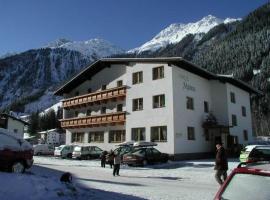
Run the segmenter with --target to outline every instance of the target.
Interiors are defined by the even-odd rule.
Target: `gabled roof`
[[[124,64],[128,65],[130,63],[166,63],[169,65],[174,65],[185,70],[202,77],[211,80],[219,80],[223,82],[228,82],[238,87],[251,93],[261,94],[261,92],[250,86],[241,81],[235,80],[237,79],[217,75],[206,70],[180,57],[165,57],[163,58],[104,58],[97,61],[88,66],[70,80],[60,87],[54,94],[57,95],[62,95],[69,92],[73,89],[87,80],[91,80],[93,76],[103,69],[113,64]]]
[[[29,125],[29,123],[22,120],[11,115],[4,113],[0,113],[0,118],[6,118],[4,119],[10,118],[14,120],[18,121],[24,124],[25,125]]]

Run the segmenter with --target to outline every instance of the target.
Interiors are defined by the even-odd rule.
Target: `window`
[[[237,116],[233,114],[232,115],[232,124],[233,126],[237,126]]]
[[[132,128],[132,140],[135,141],[145,141],[145,128]]]
[[[89,108],[86,112],[86,116],[91,116],[91,110]]]
[[[167,140],[167,126],[157,126],[155,127],[151,127],[151,141],[154,142],[166,142]]]
[[[92,88],[88,88],[87,92],[88,90],[88,93],[90,93],[92,92]]]
[[[101,110],[101,114],[106,114],[106,107],[102,107]]]
[[[118,104],[117,107],[117,112],[122,112],[123,110],[123,104]]]
[[[195,131],[194,127],[187,127],[187,136],[188,140],[195,140]]]
[[[84,133],[80,132],[74,132],[76,133],[72,133],[72,142],[76,142],[83,143],[84,139]]]
[[[79,91],[76,91],[75,94],[75,96],[78,96],[79,95]]]
[[[137,99],[133,99],[133,111],[136,111],[143,110],[143,98],[139,98]]]
[[[75,117],[78,117],[79,113],[80,112],[76,111],[74,113]]]
[[[109,132],[109,143],[120,143],[125,141],[125,130],[113,130]]]
[[[186,105],[187,109],[194,110],[194,101],[192,97],[186,97]]]
[[[163,94],[161,95],[159,95],[153,96],[153,108],[156,108],[165,107],[165,95]]]
[[[153,68],[152,75],[153,73],[153,80],[155,80],[164,78],[164,66],[160,66],[160,67]]]
[[[139,72],[137,72],[133,73],[133,84],[138,84],[143,82],[143,72],[141,71]]]
[[[209,105],[207,101],[204,101],[204,111],[205,113],[209,113]]]
[[[100,131],[96,131],[98,132],[89,132],[89,136],[88,140],[89,144],[90,142],[94,142],[103,143],[104,141],[104,132]]]
[[[230,98],[232,103],[236,103],[235,94],[236,93],[230,92]]]
[[[245,117],[246,117],[246,109],[243,105],[242,107],[242,116]]]
[[[102,90],[106,90],[107,86],[108,85],[102,85],[101,91]]]
[[[243,137],[245,141],[248,141],[248,132],[249,131],[245,130],[243,132]]]
[[[123,85],[123,81],[122,80],[118,80],[120,81],[117,81],[117,87],[121,87]]]

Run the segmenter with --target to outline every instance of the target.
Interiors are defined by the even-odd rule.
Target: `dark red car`
[[[263,200],[270,199],[270,161],[260,161],[259,162],[247,163],[240,163],[238,167],[234,169],[224,183],[220,188],[215,197],[214,200],[242,200],[240,199],[247,200]]]
[[[139,147],[141,148],[136,148],[130,153],[123,155],[123,164],[126,164],[132,166],[144,166],[148,164],[151,164],[163,162],[167,162],[169,158],[168,154],[162,153],[160,152],[156,149],[152,147]]]
[[[14,172],[18,173],[22,173],[27,169],[31,167],[33,163],[33,150],[32,145],[31,145],[26,141],[22,139],[19,139],[10,135],[0,131],[0,169],[2,170]]]

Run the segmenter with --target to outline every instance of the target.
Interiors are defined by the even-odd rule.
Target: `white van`
[[[54,154],[54,156],[64,158],[72,158],[72,153],[74,149],[77,146],[75,145],[62,145],[58,147],[55,147]]]
[[[46,144],[38,144],[33,146],[34,150],[34,155],[53,155],[54,153],[54,147],[52,145]]]

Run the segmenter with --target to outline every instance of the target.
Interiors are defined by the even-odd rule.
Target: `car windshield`
[[[252,200],[256,199],[257,200],[262,200],[269,199],[270,195],[270,189],[269,191],[270,185],[270,176],[265,176],[250,174],[236,174],[229,183],[224,191],[221,196],[221,199],[226,200],[240,200],[238,199]]]
[[[62,145],[60,146],[55,148],[58,150],[61,150],[66,146]]]
[[[251,157],[259,158],[265,160],[270,160],[270,148],[257,148],[253,150],[250,156]]]

